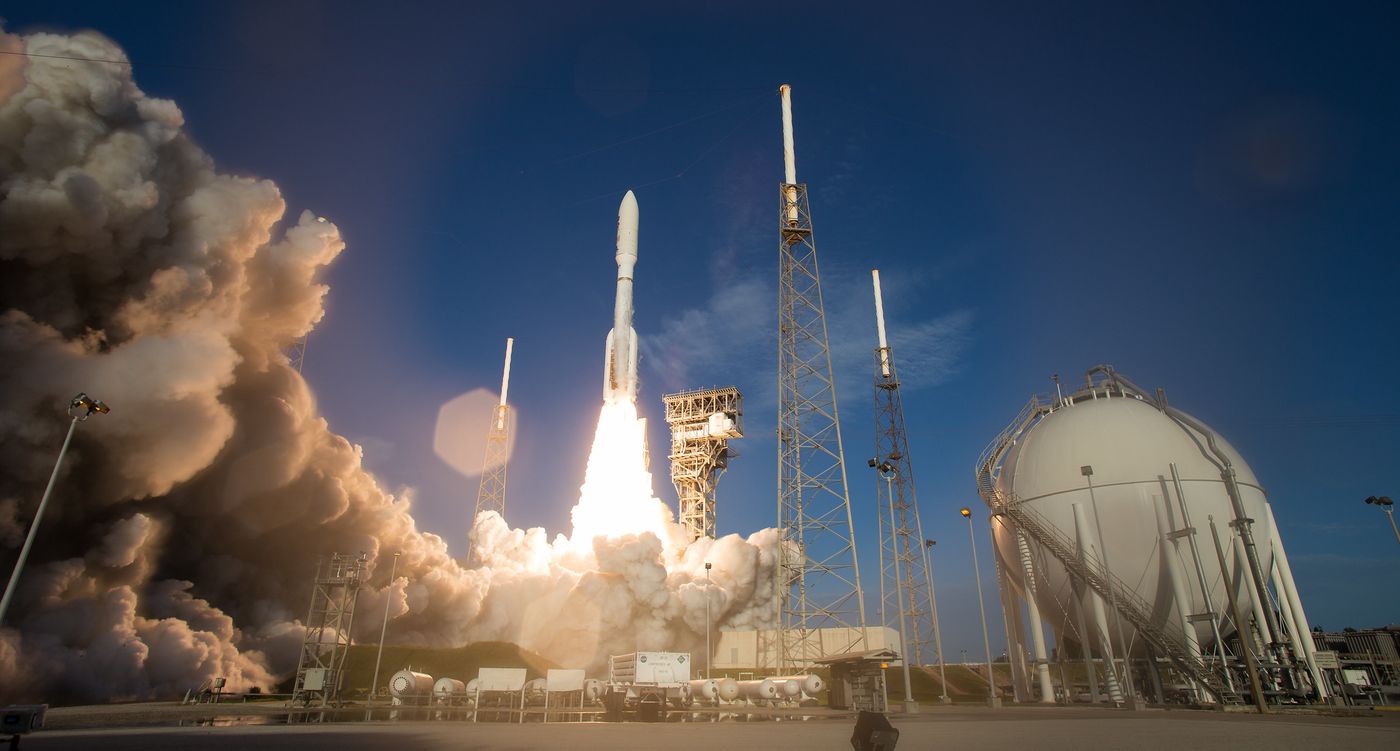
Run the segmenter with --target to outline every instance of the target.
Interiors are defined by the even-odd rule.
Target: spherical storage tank
[[[1188,426],[1193,418],[1178,412],[1181,422],[1135,391],[1109,381],[1043,405],[1041,415],[1018,435],[1005,434],[999,471],[992,474],[999,499],[1030,511],[1072,545],[1082,544],[1096,552],[1099,527],[1111,573],[1150,607],[1153,623],[1180,637],[1186,628],[1168,569],[1174,556],[1188,615],[1208,612],[1196,564],[1186,539],[1163,543],[1158,514],[1165,518],[1169,532],[1186,528],[1170,468],[1175,464],[1199,553],[1200,565],[1215,613],[1226,613],[1225,581],[1232,581],[1243,607],[1249,608],[1251,587],[1247,566],[1235,560],[1229,524],[1235,516],[1218,461],[1203,431]],[[1058,644],[1080,641],[1073,583],[1063,563],[1028,536],[1024,548],[1007,516],[995,516],[992,525],[998,559],[1014,593],[1025,599],[1031,576],[1041,619],[1054,631]],[[1237,451],[1216,434],[1215,445],[1233,467],[1242,505],[1249,518],[1262,572],[1270,571],[1272,532],[1264,489]],[[1230,571],[1222,576],[1207,520],[1214,516]],[[1192,627],[1203,650],[1215,642],[1210,622],[1197,619]],[[1144,655],[1147,646],[1125,618],[1121,628],[1135,655]],[[1123,655],[1113,610],[1107,607],[1108,631],[1115,654]],[[1087,597],[1083,606],[1090,633],[1096,633]],[[1076,526],[1076,504],[1081,514]]]

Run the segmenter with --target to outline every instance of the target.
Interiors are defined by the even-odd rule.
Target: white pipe
[[[507,403],[507,394],[508,390],[513,346],[513,338],[507,338],[505,358],[500,396],[500,406],[505,406]]]
[[[791,85],[784,84],[779,87],[781,97],[783,132],[785,179],[785,185],[796,185],[794,137],[793,132],[791,98]]]
[[[1253,587],[1246,587],[1248,600],[1251,607],[1254,620],[1255,630],[1251,633],[1252,639],[1257,646],[1257,653],[1263,655],[1269,654],[1264,632],[1266,622],[1263,607],[1259,600]],[[1234,566],[1236,570],[1247,572],[1243,575],[1248,577],[1248,556],[1241,537],[1237,534],[1231,535],[1235,559]],[[1233,576],[1229,585],[1233,586]]]
[[[1040,702],[1054,704],[1054,696],[1041,617],[1037,602],[1036,583],[1033,562],[1028,543],[1023,532],[1017,529],[1016,534],[1026,584],[1025,589],[1028,616],[1032,633],[1032,643],[1036,664],[1036,670],[1040,694]]]
[[[1291,569],[1272,510],[1271,505],[1266,503],[1266,510],[1273,535],[1272,541],[1273,559],[1278,570],[1283,587],[1282,594],[1287,602],[1287,606],[1292,612],[1303,648],[1303,653],[1309,672],[1318,691],[1320,699],[1326,699],[1329,695],[1327,684],[1322,677],[1322,672],[1316,665],[1316,650],[1311,635],[1307,618],[1292,574]]]
[[[1162,556],[1167,566],[1170,584],[1177,607],[1180,623],[1192,657],[1198,661],[1202,658],[1198,635],[1194,626],[1189,619],[1192,603],[1187,593],[1186,578],[1179,559],[1179,550],[1176,543],[1171,537],[1172,529],[1166,513],[1166,509],[1162,498],[1153,495],[1150,504],[1154,510],[1158,529]],[[1146,490],[1140,489],[1145,495]]]
[[[890,363],[890,351],[887,342],[880,279],[878,269],[872,269],[872,275],[875,303],[880,358],[882,375],[886,378],[891,376]]]
[[[1104,602],[1097,592],[1090,587],[1086,587],[1090,598],[1094,623],[1099,637],[1101,653],[1105,668],[1106,689],[1112,702],[1120,704],[1124,702],[1124,696],[1116,672],[1116,666],[1111,641],[1109,637],[1107,617]],[[1081,558],[1090,546],[1098,550],[1098,545],[1094,538],[1090,536],[1087,520],[1081,504],[1071,503],[1074,516],[1077,537],[1080,542]]]
[[[781,97],[783,129],[785,179],[784,188],[786,217],[789,226],[796,226],[798,222],[798,214],[795,165],[795,152],[792,120],[791,97],[791,87],[787,84],[782,84],[779,89]]]
[[[992,537],[999,595],[1002,605],[1003,625],[1007,640],[1006,652],[1011,670],[1013,695],[1013,702],[1018,703],[1026,702],[1030,693],[1028,672],[1025,657],[1024,622],[1020,606],[1021,599],[1011,586],[1005,560],[1000,548],[995,545],[995,533]],[[1003,529],[1011,530],[1003,523]]]
[[[1291,609],[1288,605],[1278,566],[1276,564],[1270,567],[1270,576],[1278,602],[1279,611],[1296,659],[1302,661],[1302,668],[1306,671],[1308,667],[1302,642],[1303,638],[1311,638],[1309,634],[1300,631]]]
[[[1150,504],[1154,510],[1159,535],[1160,553],[1167,566],[1170,583],[1179,618],[1179,624],[1183,631],[1191,657],[1197,663],[1201,663],[1201,652],[1198,635],[1188,616],[1192,605],[1187,593],[1185,575],[1178,560],[1179,551],[1175,542],[1171,536],[1171,526],[1166,514],[1166,509],[1160,497],[1153,496]],[[1199,700],[1202,695],[1202,688],[1192,680],[1193,690]],[[1145,489],[1140,489],[1140,493],[1146,494]]]

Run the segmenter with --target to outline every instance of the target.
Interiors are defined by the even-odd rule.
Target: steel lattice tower
[[[477,518],[485,511],[495,511],[504,519],[508,463],[510,452],[510,416],[507,398],[513,342],[513,338],[507,338],[505,361],[499,402],[493,411],[487,434],[485,452],[476,505],[472,519],[473,527]]]
[[[865,642],[865,608],[859,576],[835,387],[806,185],[796,183],[789,85],[780,86],[783,112],[786,181],[780,186],[778,409],[779,637],[776,647],[780,669],[808,667],[815,658],[859,649]],[[835,640],[825,639],[818,629],[848,629]]]
[[[899,381],[892,349],[886,341],[882,300],[878,271],[872,270],[879,342],[874,354],[875,458],[869,463],[878,470],[876,481],[880,547],[881,592],[880,611],[882,626],[898,629],[901,610],[909,629],[908,644],[901,650],[912,664],[927,665],[941,662],[941,645],[935,600],[924,550],[924,537],[916,499],[915,485],[905,427]]]
[[[336,553],[318,563],[292,699],[306,706],[318,699],[321,707],[338,704],[338,694],[342,687],[345,662],[351,642],[355,606],[360,586],[364,578],[366,555],[353,556]]]
[[[731,458],[738,455],[728,445],[729,439],[742,438],[742,395],[735,386],[682,392],[663,396],[666,412],[666,419],[672,430],[671,452],[669,456],[672,481],[678,494],[678,520],[690,534],[691,539],[716,537],[716,487]]]

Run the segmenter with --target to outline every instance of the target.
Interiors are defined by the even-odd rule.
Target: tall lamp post
[[[1366,504],[1376,505],[1386,513],[1389,518],[1390,524],[1398,542],[1400,542],[1400,528],[1397,528],[1394,517],[1393,500],[1387,496],[1376,497],[1372,496],[1365,499]]]
[[[967,521],[974,565],[974,575],[978,597],[988,676],[988,706],[996,708],[1001,706],[1001,699],[996,693],[986,615],[980,578],[980,569],[978,561],[973,525],[970,508],[964,507],[959,511]]]
[[[1104,577],[1108,585],[1110,605],[1113,612],[1120,648],[1123,654],[1124,673],[1127,692],[1127,709],[1137,710],[1137,700],[1130,659],[1129,645],[1124,636],[1122,624],[1122,615],[1117,604],[1116,591],[1108,559],[1107,547],[1103,533],[1092,479],[1094,472],[1091,465],[1084,465],[1080,467],[1081,475],[1085,477],[1090,495],[1099,547],[1099,556],[1103,566]]]
[[[902,668],[905,697],[903,703],[905,714],[918,714],[918,703],[913,699],[910,671],[909,643],[907,636],[903,584],[900,571],[898,543],[899,538],[896,529],[892,483],[898,476],[897,468],[887,461],[878,462],[872,458],[869,463],[886,483],[889,508],[894,575],[896,586],[897,608],[899,615],[899,629],[902,657]]]
[[[931,550],[936,544],[936,540],[924,539],[924,560],[926,577],[929,598],[934,627],[934,633],[939,664],[941,691],[940,702],[944,704],[950,704],[951,700],[947,692],[946,671],[936,599],[931,563]]]
[[[386,601],[381,629],[381,636],[379,643],[374,672],[369,694],[371,705],[377,691],[378,681],[388,621],[390,601],[386,595]],[[396,568],[401,552],[395,552],[392,559],[391,572],[388,584],[391,588],[396,577]]]
[[[704,565],[706,577],[706,590],[705,594],[706,606],[706,672],[705,676],[707,680],[712,679],[712,669],[711,662],[712,658],[711,637],[712,626],[710,596],[710,572],[712,567],[712,563],[706,562]]]
[[[72,419],[49,480],[3,595],[0,599],[0,623],[3,623],[7,611],[16,590],[17,584],[35,540],[44,513],[52,495],[62,463],[79,422],[85,421],[94,414],[107,414],[111,409],[101,401],[90,397],[84,393],[80,393],[71,400],[67,411]]]

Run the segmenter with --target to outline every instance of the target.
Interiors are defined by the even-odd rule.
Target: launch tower
[[[306,623],[306,629],[291,702],[309,706],[314,700],[324,707],[337,704],[343,678],[344,666],[350,644],[356,602],[365,571],[366,555],[353,556],[336,553],[319,561]]]
[[[472,518],[473,524],[482,512],[491,510],[504,517],[507,471],[510,449],[509,422],[509,409],[507,398],[513,342],[513,338],[508,338],[507,343],[499,403],[493,411],[487,434],[485,454],[475,510]]]
[[[779,581],[780,603],[777,654],[781,669],[805,668],[823,656],[853,651],[864,647],[866,619],[854,541],[847,478],[807,186],[796,181],[790,93],[790,85],[780,86],[783,120],[785,179],[780,186],[779,243],[778,463]],[[848,635],[832,642],[822,639],[820,628]]]
[[[730,459],[738,454],[728,447],[729,439],[742,437],[742,395],[735,386],[687,391],[663,396],[667,423],[671,426],[672,436],[670,459],[671,478],[678,494],[678,518],[693,539],[716,536],[716,486]]]

